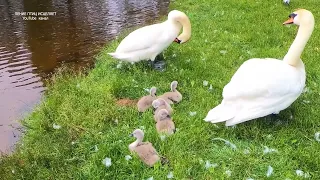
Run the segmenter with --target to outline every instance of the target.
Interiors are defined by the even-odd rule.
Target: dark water
[[[105,44],[119,34],[123,29],[151,23],[160,16],[167,14],[169,0],[106,0],[102,1],[90,0],[0,0],[0,151],[7,151],[12,149],[12,145],[18,140],[20,133],[18,120],[31,111],[39,102],[45,89],[44,83],[49,74],[62,63],[72,63],[77,66],[84,66],[93,62],[93,56],[101,46]],[[23,14],[23,12],[54,12],[50,15],[42,14]]]

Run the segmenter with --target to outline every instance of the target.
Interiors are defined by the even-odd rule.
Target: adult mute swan
[[[180,44],[187,42],[191,36],[191,24],[189,19],[186,14],[180,11],[176,10],[172,10],[168,15],[168,19],[164,22],[143,27],[132,32],[128,36],[123,39],[119,45],[114,53],[107,53],[117,59],[134,63],[143,60],[149,60],[149,59],[153,62],[158,54],[159,54],[170,45],[174,41]],[[183,32],[179,35],[181,28],[183,28]]]
[[[284,25],[289,24],[295,24],[299,26],[299,30],[295,39],[289,50],[283,60],[273,59],[251,59],[244,62],[233,76],[230,82],[223,88],[223,100],[220,104],[208,112],[205,121],[215,123],[226,121],[226,126],[230,126],[271,114],[277,114],[291,105],[301,94],[305,85],[306,75],[304,65],[300,58],[303,50],[314,29],[314,17],[310,11],[304,9],[300,9],[289,15],[289,20],[283,23]]]

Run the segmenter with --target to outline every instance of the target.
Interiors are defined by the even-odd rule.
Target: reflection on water
[[[120,33],[123,29],[140,25],[152,23],[159,16],[167,14],[169,0],[107,0],[101,1],[79,0],[49,0],[45,1],[37,0],[0,0],[0,114],[0,151],[3,151],[13,144],[18,138],[19,132],[17,128],[20,125],[15,121],[32,110],[32,109],[39,101],[45,88],[43,83],[45,78],[58,66],[63,62],[72,62],[79,67],[92,63],[93,59],[92,57],[100,47]],[[48,20],[25,21],[17,12],[56,12],[56,16],[48,16]]]

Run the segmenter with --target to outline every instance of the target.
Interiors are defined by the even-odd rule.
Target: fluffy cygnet
[[[159,134],[160,133],[165,133],[169,135],[173,134],[175,131],[175,126],[174,122],[173,122],[171,117],[166,109],[161,109],[156,115],[158,120],[156,124],[156,128]]]
[[[150,94],[146,96],[144,96],[138,101],[137,106],[139,112],[145,112],[150,106],[151,108],[152,103],[156,98],[156,87],[152,87],[149,92],[150,92]]]
[[[142,142],[144,137],[144,132],[140,129],[135,129],[132,134],[129,135],[132,136],[136,138],[136,141],[135,141],[129,145],[129,149],[131,152],[135,152],[144,163],[151,167],[158,161],[160,160],[160,158],[157,152],[150,142]]]
[[[166,100],[169,104],[178,103],[182,100],[182,94],[176,89],[178,84],[178,82],[177,81],[173,81],[170,86],[171,88],[171,92],[167,92],[160,96],[158,97],[161,98],[162,98]]]
[[[152,105],[154,109],[154,117],[156,122],[158,120],[156,114],[158,114],[158,112],[162,109],[166,109],[168,112],[170,116],[173,112],[173,110],[170,105],[170,104],[167,103],[164,99],[160,98],[157,99],[152,102]]]

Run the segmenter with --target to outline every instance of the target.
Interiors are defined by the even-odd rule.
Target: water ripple
[[[1,9],[0,28],[0,104],[1,124],[10,122],[10,119],[17,119],[26,109],[30,110],[40,99],[45,89],[43,82],[49,77],[52,72],[64,62],[73,62],[77,67],[81,67],[94,64],[94,56],[100,48],[113,39],[126,29],[154,23],[155,19],[162,15],[167,14],[169,0],[116,0],[92,1],[88,0],[78,1],[68,1],[62,0],[46,1],[36,0],[32,1],[14,0],[7,0],[11,4]],[[46,11],[56,12],[56,16],[49,17],[48,21],[39,21],[35,22],[22,20],[21,16],[14,16],[12,12],[27,11],[34,11],[34,9],[42,9],[46,6]],[[9,139],[6,134],[0,131],[0,151],[3,149],[3,137]]]

